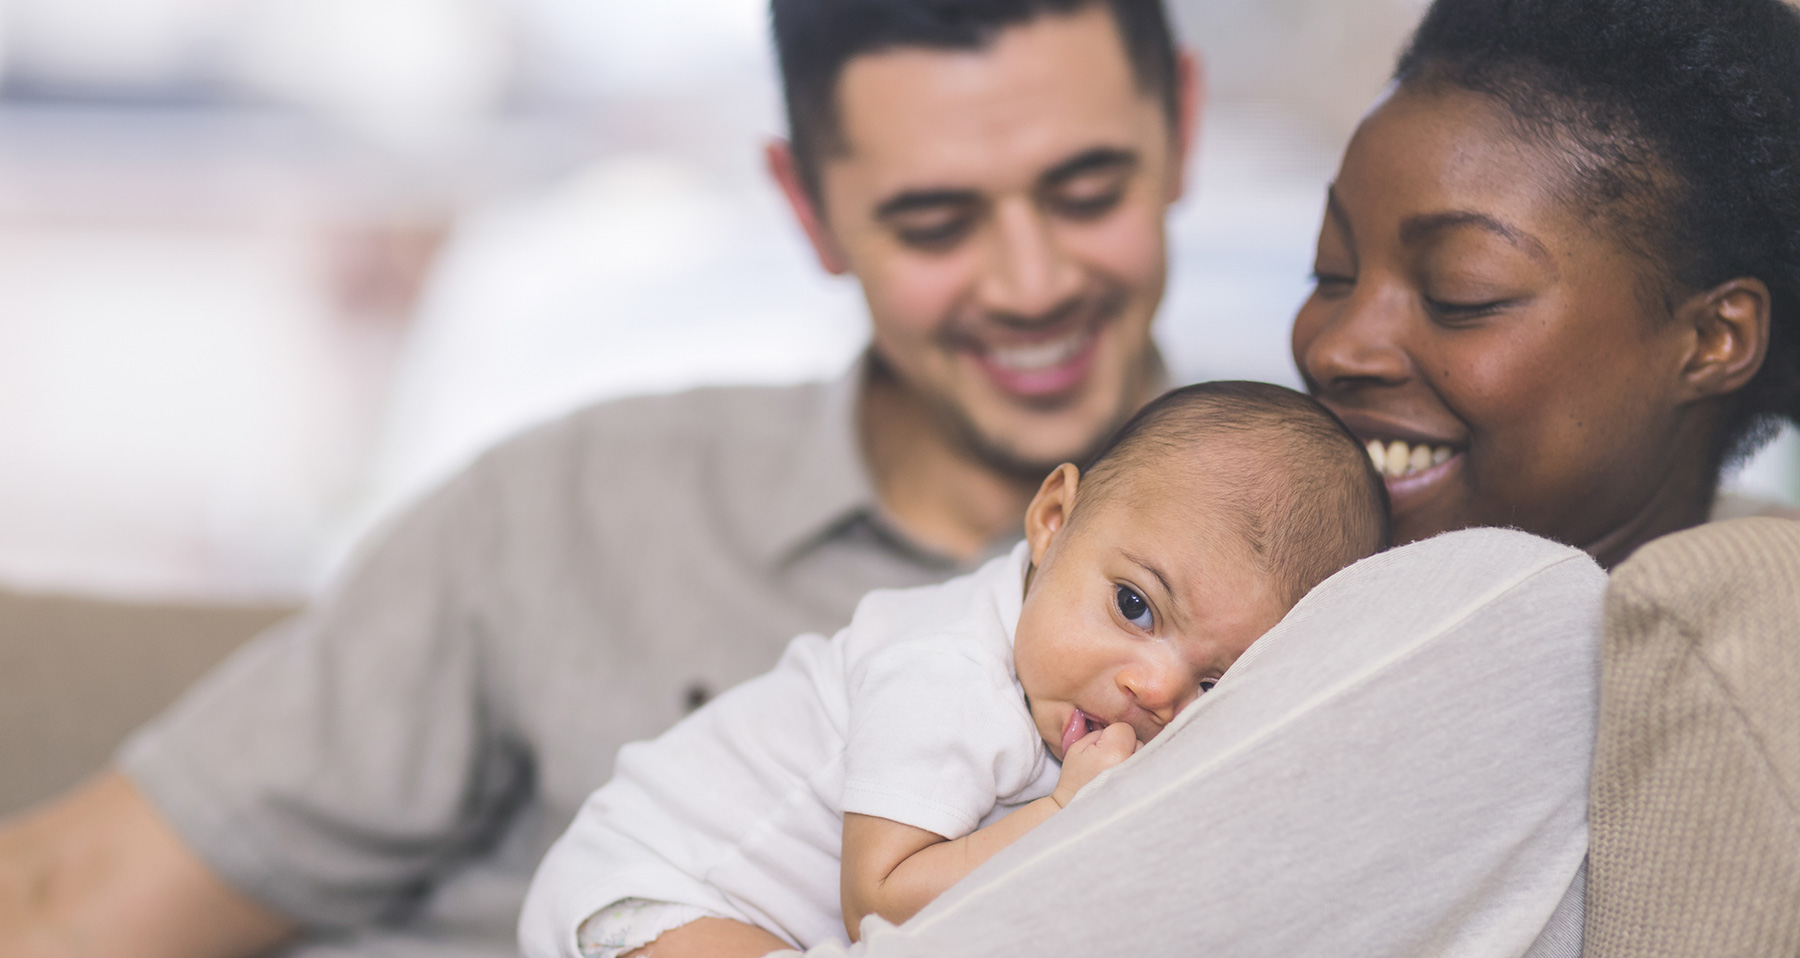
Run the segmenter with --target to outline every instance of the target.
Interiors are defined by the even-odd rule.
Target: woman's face
[[[1491,100],[1461,90],[1417,91],[1402,88],[1370,115],[1351,142],[1330,195],[1316,259],[1317,286],[1295,320],[1292,342],[1296,362],[1309,387],[1369,445],[1381,445],[1399,543],[1471,525],[1509,525],[1582,546],[1612,562],[1647,537],[1692,523],[1696,499],[1704,500],[1704,449],[1679,392],[1688,342],[1658,303],[1662,294],[1645,262],[1589,222],[1557,192],[1569,181],[1551,149],[1520,139]]]

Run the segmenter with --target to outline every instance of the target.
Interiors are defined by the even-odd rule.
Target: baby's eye
[[[1210,678],[1206,679],[1202,679],[1198,684],[1199,691],[1203,694],[1212,690],[1218,683],[1217,679]]]
[[[1154,622],[1147,602],[1134,590],[1128,586],[1121,585],[1117,587],[1115,599],[1117,607],[1125,619],[1141,629],[1149,630]]]

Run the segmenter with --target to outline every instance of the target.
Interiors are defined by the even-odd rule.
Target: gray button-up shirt
[[[864,468],[855,427],[861,368],[835,383],[775,388],[725,388],[607,403],[542,427],[493,451],[378,536],[342,584],[304,615],[253,642],[125,746],[121,766],[195,851],[236,887],[306,926],[313,934],[296,955],[511,955],[518,905],[535,864],[589,792],[607,780],[620,744],[656,735],[709,695],[769,668],[794,634],[841,628],[866,590],[937,582],[970,567],[912,545],[884,518]]]

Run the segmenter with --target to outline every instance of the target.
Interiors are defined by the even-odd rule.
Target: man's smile
[[[1062,396],[1078,387],[1087,377],[1098,351],[1099,334],[1091,328],[1082,328],[1061,334],[1055,338],[1032,343],[987,346],[970,350],[971,356],[989,380],[1003,391],[1027,399],[1044,399]]]
[[[1065,304],[1047,317],[1027,324],[1008,320],[985,320],[952,326],[944,331],[939,342],[947,351],[967,357],[989,382],[1001,391],[1022,400],[1046,403],[1069,397],[1085,383],[1097,362],[1106,332],[1114,326],[1126,303],[1122,291],[1113,290]]]

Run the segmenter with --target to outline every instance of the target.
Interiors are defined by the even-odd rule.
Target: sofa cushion
[[[0,817],[65,790],[102,767],[129,732],[168,705],[192,681],[251,636],[292,610],[277,606],[220,606],[134,603],[0,591]]]
[[[1753,517],[1707,525],[1650,543],[1615,571],[1608,591],[1599,726],[1590,807],[1590,853],[1585,954],[1596,958],[1674,956],[1760,956],[1800,954],[1800,522]]]

